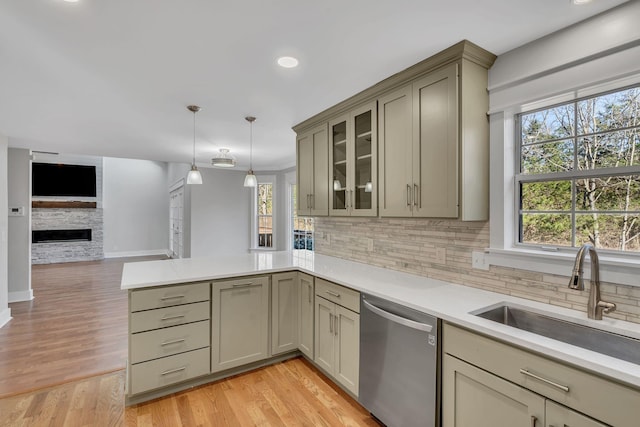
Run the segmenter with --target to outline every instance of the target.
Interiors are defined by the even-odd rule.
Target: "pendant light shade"
[[[252,166],[252,133],[253,135],[252,129],[253,123],[257,118],[250,116],[244,117],[250,124],[250,167],[244,181],[244,187],[257,187],[257,179],[253,171]]]
[[[194,105],[190,105],[186,108],[193,113],[193,158],[191,168],[187,176],[187,184],[192,185],[198,185],[203,183],[202,176],[195,163],[195,114],[202,109],[198,106]]]

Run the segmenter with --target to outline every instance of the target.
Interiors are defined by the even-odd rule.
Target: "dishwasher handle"
[[[427,332],[431,332],[434,326],[427,324],[415,321],[393,314],[379,308],[364,300],[362,301],[365,307],[374,313],[386,319],[399,324],[415,329]]]

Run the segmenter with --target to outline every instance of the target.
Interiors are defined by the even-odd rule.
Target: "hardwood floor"
[[[22,395],[0,400],[0,426],[5,427],[27,426],[31,427],[52,426],[74,427],[79,426],[119,426],[136,427],[151,426],[184,427],[212,426],[220,427],[269,426],[352,426],[380,426],[359,404],[330,382],[318,371],[304,359],[298,358],[264,368],[124,409],[124,370]]]
[[[169,426],[173,427],[216,426],[376,426],[380,425],[362,407],[302,357],[124,409],[125,360],[127,355],[127,294],[119,289],[123,263],[158,258],[146,257],[78,263],[33,266],[32,283],[36,300],[11,304],[13,320],[0,330],[0,427],[30,426]]]
[[[162,258],[158,257],[138,257],[86,262],[32,266],[32,284],[35,300],[10,304],[13,319],[0,330],[0,398],[125,368],[127,353],[127,292],[119,290],[123,263],[128,262]]]

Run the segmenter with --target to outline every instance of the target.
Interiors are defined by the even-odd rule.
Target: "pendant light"
[[[195,117],[196,113],[200,111],[201,107],[194,105],[190,105],[186,108],[193,113],[193,160],[191,168],[187,176],[187,184],[193,185],[201,184],[203,183],[202,176],[195,163]]]
[[[257,179],[253,171],[252,166],[252,139],[253,131],[252,133],[253,122],[257,119],[252,116],[248,116],[244,118],[250,123],[250,167],[244,181],[244,187],[257,187]]]

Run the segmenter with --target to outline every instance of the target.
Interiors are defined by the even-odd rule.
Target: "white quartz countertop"
[[[437,317],[449,322],[600,374],[640,388],[640,365],[625,361],[478,317],[471,313],[506,302],[576,323],[640,339],[640,325],[605,317],[602,321],[588,320],[586,313],[546,304],[400,272],[305,251],[261,252],[244,255],[136,262],[124,264],[121,286],[122,290],[131,290],[155,286],[297,270],[376,296],[392,301]]]

